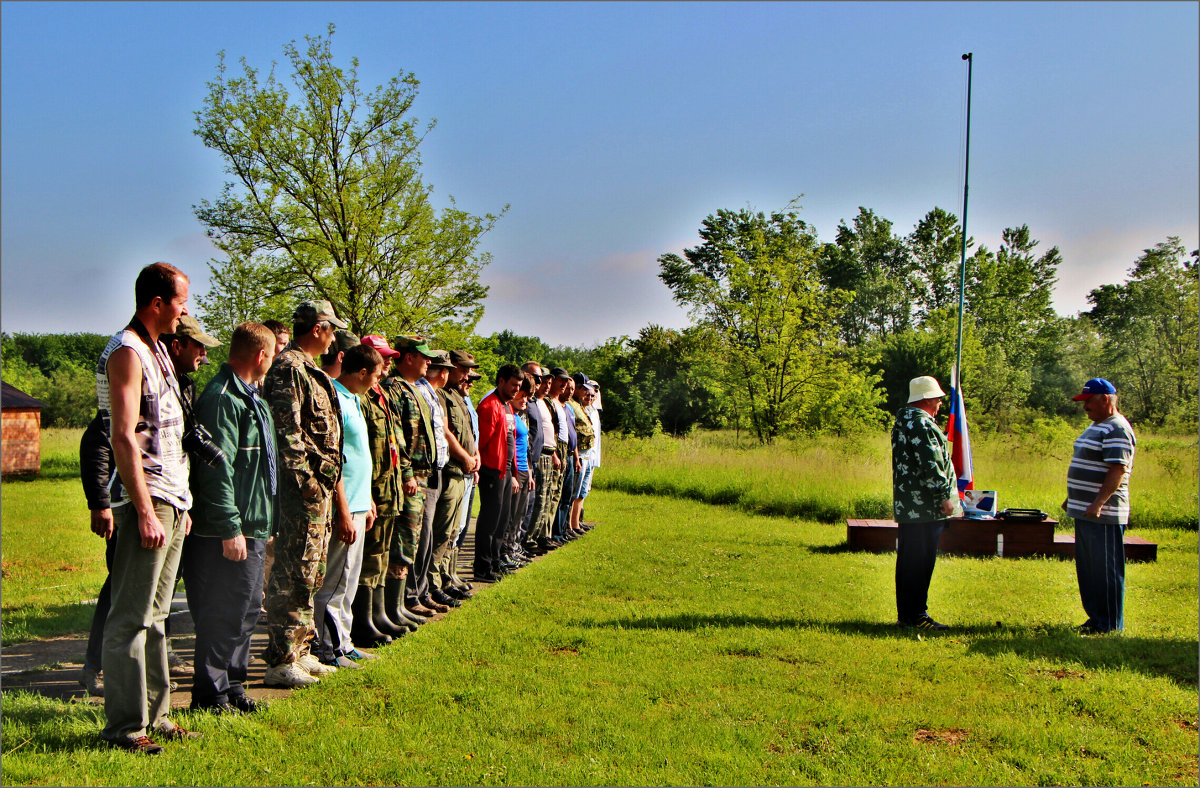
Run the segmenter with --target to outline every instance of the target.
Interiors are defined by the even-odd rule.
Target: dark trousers
[[[573,457],[568,454],[565,463],[563,475],[562,491],[553,527],[553,538],[561,540],[565,535],[569,525],[571,505],[574,499],[573,493],[576,485],[576,471]]]
[[[422,514],[420,535],[413,564],[407,576],[405,592],[406,602],[410,606],[429,594],[431,589],[428,576],[432,565],[433,546],[433,523],[438,501],[441,494],[441,473],[435,470],[428,479],[429,485],[426,489]]]
[[[938,543],[946,521],[932,521],[930,522],[900,523],[895,574],[896,600],[898,621],[905,623],[914,623],[927,614],[927,599],[929,587],[936,560]]]
[[[210,706],[243,694],[250,656],[251,640],[261,609],[263,593],[263,578],[266,540],[246,538],[247,559],[237,562],[224,558],[221,538],[189,535],[185,542],[182,565],[189,609],[195,625],[194,682],[192,701],[194,706]]]
[[[1100,631],[1122,630],[1125,581],[1124,525],[1099,523],[1075,517],[1075,559],[1081,600],[1090,625]]]
[[[476,522],[474,572],[477,575],[494,573],[499,567],[499,561],[503,532],[510,506],[510,475],[484,466],[480,470],[479,492],[480,498],[480,512]]]
[[[110,575],[106,577],[104,582],[99,592],[88,641],[84,667],[99,672],[102,666],[102,651],[104,627],[111,605],[111,575],[112,565],[116,544],[116,537],[115,533],[106,541],[105,556],[105,563]]]

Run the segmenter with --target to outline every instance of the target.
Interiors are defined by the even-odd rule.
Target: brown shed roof
[[[24,409],[35,408],[40,409],[45,407],[45,403],[23,392],[6,382],[0,383],[0,404],[4,409],[15,408],[20,408]]]

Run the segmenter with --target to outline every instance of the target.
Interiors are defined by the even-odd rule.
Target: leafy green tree
[[[752,428],[760,441],[767,442],[790,430],[821,427],[813,418],[834,388],[855,374],[838,354],[837,320],[850,297],[845,291],[824,286],[818,269],[819,245],[814,232],[793,212],[773,212],[770,216],[745,209],[737,212],[721,210],[702,221],[700,246],[659,257],[660,278],[671,290],[675,301],[689,309],[693,319],[715,332],[725,364],[727,391],[742,391]]]
[[[307,37],[303,53],[292,43],[283,47],[292,71],[293,95],[272,69],[264,78],[242,58],[240,76],[227,75],[223,52],[202,110],[196,112],[196,134],[224,159],[227,173],[233,177],[214,201],[203,200],[194,210],[227,260],[212,262],[212,291],[198,299],[208,324],[221,336],[242,319],[261,319],[308,296],[328,299],[357,333],[431,332],[436,325],[451,320],[472,329],[481,315],[487,290],[478,279],[490,256],[479,249],[480,238],[499,218],[494,215],[475,216],[456,207],[452,197],[440,213],[431,203],[432,188],[421,179],[419,146],[435,124],[422,124],[410,114],[420,84],[414,75],[404,72],[368,93],[359,85],[356,60],[345,70],[334,63],[331,45],[333,25],[326,36]]]
[[[539,338],[520,335],[507,329],[491,336],[491,340],[494,344],[494,353],[505,363],[511,363],[521,365],[529,361],[539,361],[551,355],[551,348]]]
[[[904,330],[911,325],[915,293],[910,277],[913,268],[906,243],[892,232],[892,223],[861,206],[852,227],[843,222],[839,224],[835,242],[824,245],[819,260],[820,277],[828,289],[851,291],[854,297],[841,313],[840,322],[843,340],[852,347],[859,346],[872,337],[884,336]]]
[[[936,206],[920,220],[906,240],[912,264],[911,288],[918,316],[922,321],[937,310],[957,305],[962,244],[962,229],[955,216]],[[968,239],[968,250],[973,244],[973,239]]]
[[[1093,307],[1089,314],[1103,335],[1106,361],[1114,371],[1103,376],[1115,378],[1131,415],[1158,424],[1163,423],[1172,413],[1185,414],[1194,428],[1197,409],[1197,377],[1200,372],[1197,347],[1198,323],[1198,252],[1189,260],[1180,239],[1172,236],[1143,252],[1130,271],[1128,280],[1124,284],[1102,286],[1091,291],[1088,298]]]

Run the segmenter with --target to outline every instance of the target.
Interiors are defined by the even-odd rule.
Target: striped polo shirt
[[[1074,443],[1074,454],[1068,470],[1068,496],[1067,513],[1073,517],[1087,519],[1085,512],[1101,487],[1111,464],[1125,465],[1126,474],[1119,487],[1102,507],[1100,516],[1092,521],[1107,524],[1127,524],[1129,520],[1129,482],[1136,446],[1136,437],[1131,426],[1124,416],[1118,413],[1103,421],[1089,425]]]

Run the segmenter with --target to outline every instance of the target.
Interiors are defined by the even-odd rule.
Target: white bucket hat
[[[937,380],[931,376],[923,376],[915,378],[910,381],[908,403],[911,404],[921,400],[933,398],[939,398],[947,396],[942,390]]]

